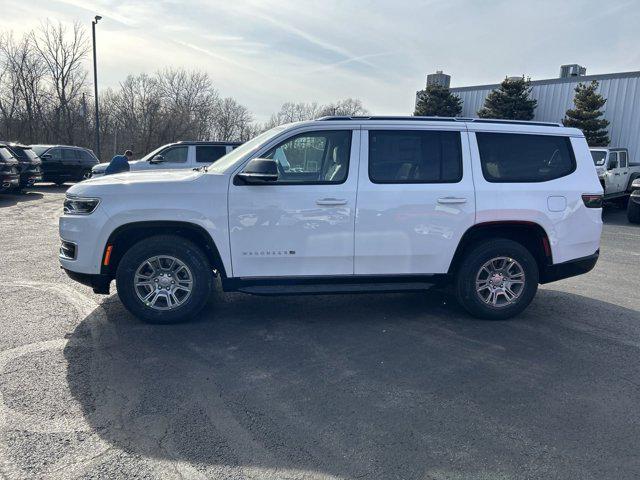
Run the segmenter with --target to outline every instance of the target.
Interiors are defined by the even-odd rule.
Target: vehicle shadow
[[[34,190],[30,189],[24,192],[20,193],[10,192],[6,192],[0,193],[0,208],[13,206],[19,203],[23,202],[27,202],[36,200],[40,200],[43,196],[41,193],[33,191]]]
[[[528,310],[518,318],[507,322],[482,322],[470,318],[439,293],[297,297],[253,297],[240,294],[222,295],[200,319],[184,325],[155,326],[138,323],[113,296],[83,320],[71,334],[65,350],[68,386],[93,431],[113,446],[136,455],[188,462],[206,474],[223,467],[241,477],[301,478],[299,471],[351,478],[509,478],[532,471],[541,477],[591,477],[587,472],[615,468],[624,479],[624,452],[631,452],[640,433],[637,400],[640,367],[637,354],[640,318],[638,311],[564,292],[543,289]],[[629,338],[630,324],[638,335]]]

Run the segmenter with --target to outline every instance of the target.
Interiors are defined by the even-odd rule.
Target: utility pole
[[[101,158],[100,149],[99,115],[98,92],[97,67],[96,50],[96,37],[95,28],[98,22],[102,17],[97,14],[92,22],[93,57],[94,83],[95,118],[95,153],[99,160]]]

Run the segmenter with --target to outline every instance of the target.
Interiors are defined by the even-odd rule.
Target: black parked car
[[[18,187],[19,183],[19,162],[14,157],[12,152],[4,145],[0,145],[0,192],[4,192]]]
[[[51,182],[61,185],[68,181],[79,181],[91,177],[91,168],[100,162],[91,150],[82,147],[59,145],[32,145],[33,151],[39,156],[42,161],[43,181],[47,182]]]
[[[22,144],[0,142],[0,144],[8,149],[12,152],[13,156],[19,163],[19,171],[20,175],[18,189],[21,190],[27,187],[33,186],[33,184],[42,180],[41,161],[30,146],[20,145]]]

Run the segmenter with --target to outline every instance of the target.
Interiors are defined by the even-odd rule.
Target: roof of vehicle
[[[87,150],[91,151],[91,149],[84,147],[70,145],[56,144],[33,144],[28,147],[34,148],[32,147],[40,147],[51,148],[58,147],[69,148]]]
[[[184,140],[170,143],[167,145],[178,144],[183,144],[204,145],[222,145],[239,146],[244,142],[230,141],[202,141]]]
[[[485,124],[506,124],[523,125],[540,126],[563,127],[562,123],[531,121],[498,119],[476,118],[448,117],[425,116],[327,116],[316,119],[318,121],[403,121],[419,122],[423,121],[438,122],[455,122]]]
[[[7,146],[11,148],[31,149],[31,146],[18,143],[19,142],[13,142],[1,141],[0,139],[0,146]]]
[[[601,151],[626,151],[629,150],[625,147],[590,147],[590,150]]]

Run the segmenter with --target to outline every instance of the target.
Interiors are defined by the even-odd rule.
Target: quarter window
[[[374,183],[456,183],[462,179],[462,159],[460,133],[455,131],[401,130],[369,130],[369,178]]]
[[[575,170],[576,164],[569,138],[561,136],[521,134],[477,132],[476,135],[484,178],[489,182],[502,183],[541,182],[552,180],[568,175]]]
[[[276,183],[309,183],[332,184],[341,183],[346,180],[348,172],[352,130],[338,130],[336,131],[319,131],[303,133],[290,138],[270,150],[260,157],[276,160],[278,168],[278,179]]]
[[[174,147],[166,150],[160,154],[164,157],[164,161],[168,163],[186,163],[188,156],[188,146],[182,146],[178,147]]]
[[[207,146],[196,146],[196,162],[201,163],[212,163],[214,162],[226,154],[226,146]]]

